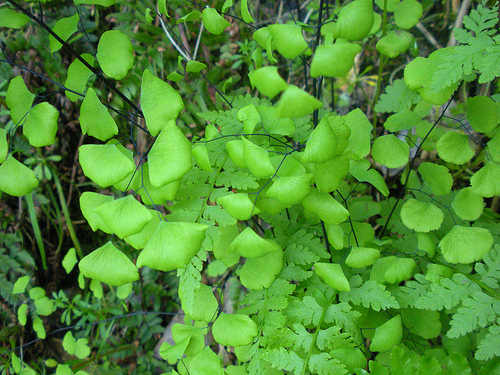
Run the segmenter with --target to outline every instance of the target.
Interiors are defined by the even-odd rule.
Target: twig
[[[464,0],[457,15],[457,17],[455,21],[454,28],[461,28],[463,24],[463,20],[469,9],[472,0]],[[452,47],[456,45],[457,44],[454,33],[453,31],[450,36],[450,38],[448,42],[447,47]]]
[[[443,48],[440,44],[433,36],[425,27],[421,22],[418,22],[416,25],[417,28],[424,36],[436,49],[439,49]]]

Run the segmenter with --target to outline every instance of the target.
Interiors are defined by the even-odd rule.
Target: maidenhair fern
[[[457,87],[478,78],[480,83],[489,82],[500,75],[493,56],[497,56],[496,8],[479,5],[464,22],[466,29],[455,32],[460,45],[415,58],[404,68],[404,79],[396,80],[374,104],[375,113],[391,113],[376,130],[360,107],[340,117],[320,99],[322,78],[345,77],[362,45],[379,36],[376,48],[382,56],[380,77],[385,63],[407,52],[413,39],[407,30],[418,24],[423,11],[421,3],[411,0],[390,7],[394,14],[388,25],[386,6],[381,31],[371,0],[355,0],[327,13],[321,0],[316,25],[278,23],[258,28],[252,36],[257,44],[248,76],[251,86],[267,99],[248,94],[225,99],[225,108],[198,114],[206,123],[204,133],[192,134],[179,118],[186,100],[153,69],[142,69],[140,107],[117,92],[136,114],[126,120],[147,138],[147,151],[139,150],[133,137],[119,138],[118,126],[99,96],[89,80],[93,74],[108,86],[107,76],[119,81],[126,77],[136,61],[129,36],[117,30],[106,31],[99,39],[95,61],[103,75],[93,67],[94,57],[83,55],[70,65],[66,86],[68,99],[81,102],[79,123],[83,134],[94,136],[100,143],[79,146],[79,164],[98,192],[85,192],[80,199],[81,211],[91,227],[114,236],[79,261],[81,287],[86,285],[83,276],[91,279],[89,288],[99,300],[104,294],[101,282],[121,288],[121,297],[150,269],[176,273],[184,323],[172,326],[173,343],[163,343],[158,354],[181,373],[196,375],[234,373],[251,374],[358,374],[469,373],[493,358],[499,363],[500,253],[497,214],[485,207],[485,200],[500,194],[497,134],[500,122],[497,101],[480,95],[467,99],[465,117],[469,124],[443,122],[437,107],[450,102]],[[10,81],[6,97],[12,120],[34,148],[55,143],[58,111],[46,102],[33,105],[35,96],[19,77]],[[39,185],[34,172],[19,161],[11,141],[14,131],[0,133],[0,190],[12,195],[26,195]],[[29,289],[30,299],[17,310],[22,325],[31,312],[33,328],[42,339],[46,334],[41,317],[52,313],[55,306],[40,287]],[[310,73],[314,81],[313,90],[286,82],[275,64],[279,59],[303,59],[305,72],[310,54]],[[163,21],[166,5],[160,1],[157,15],[163,30],[181,53],[177,71],[167,77],[178,79],[202,72],[207,67],[176,45]],[[218,36],[229,25],[216,8],[187,14],[177,22],[203,22],[203,29]],[[66,19],[52,29],[52,51],[64,44],[74,30],[74,19]],[[85,357],[90,354],[86,341],[67,335],[64,347],[69,353]],[[232,302],[223,287],[229,278],[241,289]],[[235,354],[222,364],[211,340]],[[134,263],[119,247],[117,237],[137,250]],[[240,2],[241,18],[253,22],[246,0]],[[471,187],[457,185],[459,173],[469,173]],[[476,150],[480,139],[492,138],[486,149]],[[433,158],[425,161],[420,150],[431,151]],[[142,329],[145,339],[159,330]],[[459,340],[473,335],[474,343],[464,344]],[[383,176],[401,173],[396,182]],[[227,0],[223,7],[226,12],[234,3]],[[222,311],[229,304],[237,311]],[[22,294],[28,285],[18,286]],[[219,275],[215,281],[205,276]]]

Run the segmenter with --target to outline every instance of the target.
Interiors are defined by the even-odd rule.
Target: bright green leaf
[[[27,315],[28,305],[24,303],[19,307],[19,308],[17,312],[17,316],[20,324],[23,326],[25,326],[27,321]]]
[[[68,68],[67,78],[65,82],[65,87],[72,90],[83,94],[88,80],[91,77],[93,73],[90,69],[83,64],[79,59],[75,59]],[[94,58],[91,54],[84,53],[79,56],[84,60],[92,67],[94,63]],[[72,101],[76,101],[80,96],[73,93],[69,91],[66,91],[66,96]]]
[[[373,264],[380,256],[380,251],[376,249],[365,247],[359,247],[355,246],[357,247],[352,247],[350,252],[348,256],[345,261],[349,267],[358,268],[362,268],[367,267]]]
[[[9,146],[8,148],[7,136],[7,132],[4,128],[0,128],[0,164],[2,164],[6,159],[8,154]]]
[[[178,23],[193,21],[199,19],[202,15],[202,13],[198,11],[193,11],[179,18],[176,22],[176,24],[180,24]]]
[[[62,264],[67,274],[68,274],[72,271],[74,267],[78,262],[78,261],[75,248],[74,247],[69,249],[67,253],[63,259]]]
[[[356,108],[343,117],[345,123],[350,129],[350,135],[345,153],[353,160],[358,160],[368,155],[370,151],[370,138],[373,127],[364,113],[358,108]]]
[[[237,193],[235,194],[229,194],[217,199],[217,203],[221,205],[232,217],[238,220],[249,220],[253,215],[257,215],[261,213],[260,209],[256,207],[249,197],[247,193]]]
[[[376,49],[383,55],[392,58],[396,57],[407,51],[414,39],[413,35],[407,32],[399,30],[393,30],[379,40],[376,45]]]
[[[385,273],[384,277],[387,282],[391,284],[397,284],[412,277],[413,271],[416,266],[415,261],[411,258],[395,258],[390,264]]]
[[[81,105],[79,120],[83,134],[87,134],[96,138],[102,141],[106,141],[113,136],[118,134],[118,128],[114,120],[109,113],[107,109],[101,102],[92,88],[89,88]]]
[[[116,294],[117,297],[122,300],[126,299],[131,293],[133,288],[133,284],[131,283],[127,283],[129,284],[120,285],[122,286],[117,287]]]
[[[482,259],[484,255],[490,250],[493,244],[493,236],[487,229],[475,227],[466,227],[455,225],[451,231],[439,242],[439,246],[444,257],[448,262],[454,264],[459,263],[468,264]]]
[[[275,242],[271,240],[265,239],[256,234],[253,228],[247,227],[232,241],[227,249],[227,253],[236,253],[245,258],[260,258],[271,252],[282,251],[281,247]]]
[[[120,238],[124,238],[140,232],[148,222],[152,220],[152,214],[147,208],[136,200],[131,194],[127,196],[103,203],[94,209],[94,210],[101,218],[108,228]]]
[[[360,40],[367,36],[371,30],[373,25],[374,19],[373,5],[371,0],[355,0],[343,7],[338,14],[337,22],[331,23],[327,23],[322,27],[321,32],[324,35],[334,38],[346,39],[351,41]]]
[[[375,161],[389,168],[398,168],[406,165],[409,159],[409,153],[410,149],[408,144],[406,142],[399,139],[393,134],[381,136],[374,141],[371,152]]]
[[[345,221],[349,216],[349,211],[340,203],[328,193],[320,193],[316,188],[311,188],[310,194],[302,201],[302,205],[308,210],[313,212],[319,216],[319,218],[327,224],[339,224]]]
[[[317,275],[328,285],[335,290],[340,291],[350,291],[350,286],[348,281],[343,272],[340,264],[328,263],[315,263],[314,267]]]
[[[313,78],[320,76],[331,77],[342,77],[346,75],[353,66],[355,56],[361,52],[361,46],[353,43],[339,43],[335,44],[320,44],[315,50],[312,62],[311,61],[310,73]]]
[[[53,28],[52,31],[57,35],[64,41],[66,42],[69,37],[73,34],[78,31],[79,14],[75,13],[74,15],[69,17],[58,19]],[[58,51],[63,45],[51,35],[49,35],[49,44],[51,53]]]
[[[204,284],[200,284],[199,288],[194,291],[194,303],[191,304],[193,308],[189,308],[189,304],[184,303],[186,297],[182,287],[179,287],[179,297],[182,303],[183,310],[194,320],[198,321],[211,322],[215,319],[219,307],[218,302],[210,286]]]
[[[284,79],[279,75],[277,66],[267,66],[254,70],[249,73],[249,77],[252,87],[256,87],[259,91],[261,93],[271,99],[275,97],[278,94],[286,89],[287,85]]]
[[[436,143],[436,147],[439,157],[445,161],[448,162],[460,165],[466,163],[474,156],[475,152],[471,145],[468,134],[458,133],[452,131],[448,131],[442,135]]]
[[[402,320],[404,325],[409,331],[422,337],[425,339],[433,339],[439,336],[441,332],[442,325],[440,321],[440,315],[439,311],[434,311],[415,309],[401,309]]]
[[[467,187],[460,190],[454,199],[451,205],[455,212],[461,219],[469,221],[473,221],[478,219],[481,215],[483,211],[485,205],[484,201],[482,197],[474,193],[471,187]]]
[[[419,166],[418,170],[424,181],[431,189],[434,194],[439,195],[443,195],[448,194],[451,190],[453,183],[453,179],[447,167],[433,163],[428,162],[424,162]]]
[[[213,325],[212,331],[215,341],[221,345],[237,347],[251,344],[253,340],[257,335],[259,331],[256,323],[246,315],[240,314],[231,314],[221,313]]]
[[[97,193],[91,192],[84,192],[80,197],[80,207],[83,214],[85,218],[91,227],[94,232],[100,229],[106,233],[112,233],[111,229],[103,222],[100,216],[94,209],[104,203],[113,201],[113,197]]]
[[[181,184],[181,180],[177,180],[162,186],[156,187],[152,185],[150,181],[149,162],[145,162],[147,163],[142,164],[142,171],[138,171],[139,177],[142,177],[142,186],[139,191],[143,204],[148,205],[162,205],[169,201],[173,201]]]
[[[247,258],[242,268],[237,270],[236,274],[240,277],[240,281],[243,286],[249,289],[256,290],[260,290],[265,288],[269,288],[274,281],[276,277],[281,271],[283,267],[283,251],[279,250],[280,251],[272,251],[261,257],[255,258]],[[260,275],[257,277],[254,275]]]
[[[401,315],[397,315],[379,327],[375,329],[375,334],[370,344],[369,350],[372,352],[385,352],[390,351],[393,347],[397,345],[401,342],[403,335],[403,331]]]
[[[21,125],[21,122],[31,108],[35,95],[30,92],[27,88],[22,77],[21,76],[17,76],[10,81],[7,91],[6,98],[6,103],[10,110],[10,115],[15,125]]]
[[[133,47],[129,37],[118,30],[111,30],[103,33],[100,38],[97,50],[97,59],[103,72],[107,75],[116,80],[120,80],[124,78],[132,67],[134,62]]]
[[[117,148],[121,145],[109,141],[106,145],[97,145],[89,144],[80,146],[79,151],[79,161],[85,175],[102,187],[108,187],[121,181],[134,171],[136,167],[134,163]]]
[[[500,195],[500,165],[492,161],[487,161],[486,163],[479,171],[475,172],[470,181],[471,183],[472,191],[476,194],[482,197],[489,198],[495,196]]]
[[[360,182],[368,182],[371,184],[385,196],[387,197],[389,194],[389,190],[382,176],[374,169],[370,169],[370,163],[367,159],[363,159],[358,161],[350,161],[349,172]]]
[[[394,114],[388,117],[384,125],[387,130],[391,132],[396,132],[407,129],[410,129],[416,125],[421,121],[421,117],[416,113],[409,110],[407,110],[402,112]]]
[[[205,8],[202,13],[202,20],[205,27],[211,34],[220,35],[225,29],[231,25],[229,22],[222,17],[216,9],[212,8]]]
[[[267,28],[273,39],[274,44],[279,53],[286,58],[293,59],[297,57],[308,49],[308,45],[303,36],[301,26],[293,24],[275,24],[267,26]]]
[[[241,0],[241,12],[244,22],[249,23],[253,23],[254,21],[254,20],[251,15],[248,8],[248,0]]]
[[[297,175],[277,177],[273,180],[273,183],[266,193],[266,197],[274,198],[285,204],[298,204],[302,202],[305,197],[309,194],[313,175],[309,174],[303,174],[301,175]]]
[[[35,331],[39,339],[45,339],[46,337],[46,332],[42,321],[37,315],[33,320],[33,328]]]
[[[29,17],[23,14],[7,8],[2,8],[4,9],[0,9],[0,27],[10,28],[15,29],[19,29],[23,27],[30,19]]]
[[[148,155],[149,171],[149,178],[153,186],[158,187],[171,183],[182,178],[192,167],[192,160],[191,143],[180,129],[176,125],[174,120],[169,120],[163,127]]]
[[[328,121],[326,117],[320,121],[320,122],[310,135],[307,141],[305,151],[301,155],[301,159],[302,163],[322,163],[332,158],[336,151],[337,145],[337,138],[335,133]]]
[[[171,120],[175,120],[184,107],[184,104],[178,92],[167,83],[153,75],[147,68],[143,73],[141,87],[141,108],[144,114],[147,126],[150,132],[153,136],[157,136],[167,122]],[[168,105],[162,105],[162,103],[168,103]]]
[[[476,96],[467,98],[467,112],[466,117],[473,129],[477,132],[487,133],[493,130],[500,122],[500,115],[498,106],[490,97],[480,96]]]
[[[56,142],[55,137],[58,129],[57,124],[59,113],[56,108],[46,102],[38,104],[32,108],[26,117],[23,127],[23,133],[28,139],[31,145],[35,147],[41,147],[50,145]]]
[[[161,221],[156,230],[142,251],[137,259],[137,267],[141,267],[145,266],[166,272],[180,268],[185,268],[194,256],[198,253],[205,238],[205,232],[209,227],[206,225],[195,223],[178,223]]]
[[[240,137],[243,145],[243,152],[246,165],[250,171],[255,177],[260,178],[267,178],[271,176],[275,173],[275,168],[272,164],[270,160],[269,154],[267,150],[255,144],[244,137]]]
[[[221,365],[219,357],[207,346],[199,353],[194,356],[188,365],[188,375],[224,375],[224,371]]]
[[[403,206],[401,210],[401,218],[404,225],[410,229],[420,232],[428,232],[436,230],[440,228],[444,218],[444,214],[442,210],[437,207],[430,202],[424,202],[413,199],[409,199]]]
[[[305,116],[322,107],[323,103],[305,91],[293,85],[289,85],[284,91],[277,105],[277,114],[279,118],[288,117],[293,118]]]
[[[316,163],[314,171],[314,180],[319,191],[322,192],[329,193],[334,191],[338,188],[349,172],[349,158],[345,155],[341,155],[322,163]]]
[[[28,276],[21,276],[14,284],[12,294],[15,294],[24,293],[27,285],[30,279],[30,277]]]
[[[403,0],[394,10],[395,22],[398,27],[405,29],[409,29],[416,25],[419,21],[423,13],[423,9],[421,4],[415,0]]]
[[[21,196],[29,194],[34,189],[38,186],[39,182],[35,175],[35,173],[29,168],[15,159],[10,153],[9,155],[4,163],[0,165],[0,190],[12,196]]]
[[[143,249],[156,230],[159,224],[162,219],[160,218],[159,213],[155,210],[149,210],[152,215],[152,220],[148,222],[140,232],[124,238],[125,242],[126,242],[130,245],[136,249]]]
[[[197,61],[191,60],[187,62],[186,67],[186,71],[192,73],[198,73],[202,70],[207,68],[207,65]]]
[[[133,282],[139,279],[139,273],[136,266],[132,263],[130,259],[113,245],[110,240],[103,246],[95,250],[91,253],[85,256],[79,263],[80,272],[86,277],[114,286],[118,286]]]

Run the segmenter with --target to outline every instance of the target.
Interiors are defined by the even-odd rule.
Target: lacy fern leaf
[[[474,357],[479,360],[489,360],[496,356],[500,357],[500,325],[494,325],[490,326],[489,330],[485,337],[479,342],[478,349]]]
[[[463,301],[462,305],[453,316],[450,323],[451,327],[447,334],[451,338],[455,338],[466,334],[482,327],[485,327],[494,322],[500,315],[500,300],[494,298],[482,292],[478,292],[473,295],[472,298],[468,298]]]
[[[361,285],[362,281],[361,277],[359,275],[355,275],[350,279],[351,289],[349,292],[342,292],[339,298],[343,301],[349,301],[355,305],[361,305],[367,308],[370,308],[376,311],[385,310],[391,308],[400,308],[399,304],[396,299],[385,287],[385,286],[373,280],[369,280]]]

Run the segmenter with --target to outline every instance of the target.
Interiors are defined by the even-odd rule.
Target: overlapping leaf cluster
[[[96,56],[80,55],[69,67],[65,87],[69,100],[80,101],[80,131],[98,140],[79,147],[79,164],[98,192],[86,191],[80,198],[81,211],[93,230],[111,234],[110,240],[79,261],[80,275],[92,279],[94,289],[99,282],[128,289],[147,268],[165,272],[176,271],[179,281],[178,299],[186,315],[183,323],[172,326],[173,343],[163,343],[158,354],[178,371],[196,375],[232,373],[251,374],[357,374],[450,373],[480,368],[488,359],[500,363],[499,229],[486,218],[485,199],[500,195],[499,109],[491,97],[477,96],[467,99],[466,119],[470,125],[457,128],[430,113],[432,108],[447,103],[462,80],[486,82],[500,75],[484,52],[495,55],[499,37],[494,32],[496,10],[480,5],[455,35],[463,45],[416,58],[405,67],[403,78],[387,88],[374,110],[391,113],[383,125],[383,134],[372,140],[373,126],[359,107],[342,117],[326,109],[320,97],[284,80],[274,64],[280,59],[310,58],[310,76],[333,78],[347,75],[364,43],[379,37],[376,48],[386,61],[407,52],[413,38],[408,31],[422,16],[422,6],[416,0],[406,0],[390,8],[392,30],[380,29],[380,15],[369,0],[354,0],[321,22],[313,39],[303,36],[310,28],[296,23],[267,25],[252,34],[259,47],[254,52],[249,81],[266,100],[249,95],[236,97],[226,109],[198,114],[208,122],[203,135],[190,134],[179,118],[185,102],[174,87],[145,68],[141,80],[140,107],[129,101],[135,112],[131,123],[148,138],[148,148],[138,148],[133,137],[123,140],[116,122],[89,79],[98,73],[119,81],[127,77],[135,61],[130,37],[117,30],[106,31],[99,40]],[[16,159],[8,143],[20,126],[33,148],[54,144],[59,112],[44,101],[33,106],[35,98],[19,76],[10,82],[6,100],[14,126],[12,131],[0,133],[0,190],[12,195],[26,195],[39,185],[35,173]],[[202,21],[207,31],[218,36],[229,24],[215,7],[187,14],[180,22]],[[394,170],[405,168],[397,197],[380,202],[372,197],[391,194],[379,167]],[[54,52],[76,31],[75,16],[58,21],[52,30],[61,38],[50,41]],[[64,339],[67,352],[84,358],[91,353],[86,341],[69,335]],[[209,338],[235,352],[233,363],[223,363],[205,339]],[[224,284],[241,285],[238,302],[230,303],[235,311],[222,311],[229,297],[223,290]],[[455,186],[454,170],[463,166],[473,170],[469,186]],[[37,311],[53,312],[44,291],[32,288]],[[183,74],[198,73],[207,66],[182,53],[186,63]],[[116,237],[137,250],[134,262],[120,249]],[[414,163],[421,149],[437,154],[433,160]],[[486,150],[476,156],[476,140],[490,138]],[[253,23],[246,1],[241,1],[241,18]],[[165,2],[158,3],[158,18],[167,13]],[[474,335],[477,347],[459,338]],[[212,285],[203,274],[218,278]],[[224,12],[234,4],[226,0]],[[26,303],[19,315],[26,316]],[[16,15],[20,24],[28,21]],[[178,79],[179,71],[168,76]]]

